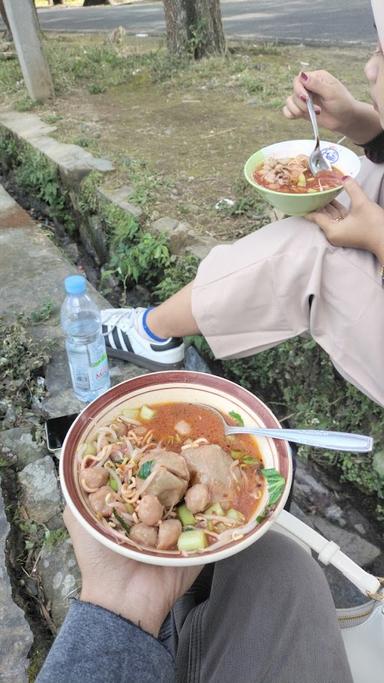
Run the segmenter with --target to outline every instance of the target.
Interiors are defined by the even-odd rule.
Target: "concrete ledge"
[[[0,125],[8,131],[14,134],[20,141],[29,143],[35,149],[57,166],[63,180],[70,184],[75,185],[92,170],[103,172],[113,171],[113,165],[109,160],[96,158],[88,151],[77,145],[62,143],[48,136],[55,131],[57,127],[46,124],[35,114],[12,112],[0,113]]]
[[[37,152],[43,155],[57,168],[63,183],[71,188],[70,195],[74,210],[76,211],[77,198],[81,180],[93,170],[108,172],[113,170],[113,165],[109,160],[96,158],[91,153],[76,145],[62,143],[49,136],[57,128],[42,121],[35,113],[1,112],[0,117],[0,128],[15,136],[17,140],[29,145]],[[153,223],[149,228],[154,234],[159,233],[167,234],[170,252],[175,255],[192,254],[201,261],[218,242],[210,237],[196,235],[188,223],[169,217],[163,217]],[[106,244],[99,226],[97,216],[90,216],[81,224],[80,237],[85,247],[99,265],[107,261]],[[142,209],[129,201],[134,189],[127,185],[116,188],[109,188],[106,184],[96,190],[98,197],[103,201],[108,202],[137,219],[142,217]],[[14,216],[10,214],[0,224],[5,227],[18,226],[21,218],[17,212]]]
[[[124,211],[130,214],[136,218],[139,218],[142,214],[142,209],[128,201],[134,190],[129,186],[125,185],[115,189],[110,189],[107,187],[103,186],[98,189],[98,192],[102,199],[110,202],[114,204]]]

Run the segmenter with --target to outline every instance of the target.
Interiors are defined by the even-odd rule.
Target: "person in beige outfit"
[[[195,280],[158,307],[151,309],[108,309],[102,312],[103,329],[109,353],[152,369],[167,369],[181,366],[184,354],[183,335],[203,334],[217,358],[238,358],[252,355],[297,335],[310,334],[329,355],[335,366],[343,376],[378,403],[384,406],[384,289],[382,285],[382,267],[384,263],[384,58],[382,50],[384,37],[378,30],[381,45],[366,65],[365,72],[371,87],[373,105],[357,101],[341,82],[325,71],[302,72],[294,80],[293,93],[287,100],[283,113],[288,119],[307,117],[306,98],[309,90],[313,95],[319,124],[346,136],[364,149],[365,155],[357,182],[349,178],[343,179],[345,190],[337,201],[322,210],[303,218],[294,217],[275,222],[232,244],[218,246],[201,262]],[[384,12],[378,1],[375,13]]]

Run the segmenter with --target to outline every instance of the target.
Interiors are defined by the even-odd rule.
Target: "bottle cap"
[[[64,283],[67,294],[72,295],[77,295],[86,293],[87,281],[83,276],[79,275],[75,275],[66,277]]]

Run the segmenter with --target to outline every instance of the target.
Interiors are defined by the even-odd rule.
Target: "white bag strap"
[[[377,578],[364,570],[340,550],[340,547],[335,543],[326,539],[322,535],[288,512],[283,509],[274,522],[274,526],[280,526],[287,531],[305,543],[318,554],[318,559],[325,565],[330,564],[334,566],[360,590],[364,594],[371,598],[378,600],[384,600],[384,594],[380,592],[382,585],[381,581]]]

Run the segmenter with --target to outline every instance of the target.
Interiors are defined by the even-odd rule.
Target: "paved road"
[[[375,41],[375,35],[369,0],[289,0],[221,0],[225,31],[227,36],[270,40],[274,39],[303,42],[321,40],[327,40],[333,43],[355,41],[369,43]],[[109,7],[83,8],[55,8],[39,11],[40,22],[44,30],[65,31],[94,31],[110,30],[121,25],[131,33],[143,32],[151,34],[162,34],[165,28],[162,2],[147,3]]]

